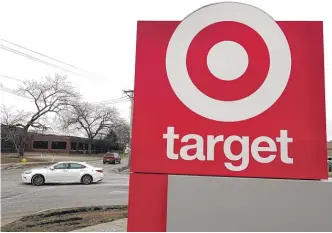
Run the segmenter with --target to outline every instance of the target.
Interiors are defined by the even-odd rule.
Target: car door
[[[48,169],[46,177],[46,181],[51,183],[62,182],[66,182],[66,181],[68,178],[68,163],[58,163],[50,169]]]
[[[70,182],[80,182],[80,180],[84,172],[85,173],[87,169],[88,168],[84,165],[79,163],[69,163],[68,171],[68,175]]]

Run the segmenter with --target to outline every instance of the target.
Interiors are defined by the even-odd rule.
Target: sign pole
[[[131,102],[130,111],[130,130],[129,143],[128,160],[128,167],[130,170],[131,153],[131,148],[132,134],[132,130],[133,114],[133,103],[134,91],[132,90],[124,90],[123,92],[129,97]]]

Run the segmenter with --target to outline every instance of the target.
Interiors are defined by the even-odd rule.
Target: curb
[[[88,227],[81,228],[70,232],[127,232],[127,218],[121,218],[123,219],[118,219],[113,221],[99,224]],[[123,223],[124,222],[126,223]]]
[[[121,172],[127,169],[128,169],[128,165],[123,165],[123,166],[116,168],[112,169],[112,171],[117,172]]]
[[[37,166],[50,165],[55,163],[49,162],[44,162],[42,163],[28,164],[22,165],[24,164],[14,164],[4,165],[6,166],[2,165],[1,167],[1,170],[6,170],[21,169],[33,167]]]

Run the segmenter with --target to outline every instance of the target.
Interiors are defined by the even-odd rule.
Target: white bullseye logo
[[[203,117],[213,120],[224,122],[234,122],[249,119],[262,113],[272,106],[279,98],[282,94],[286,87],[290,76],[291,68],[291,54],[288,42],[283,32],[276,22],[267,14],[259,9],[249,5],[241,3],[229,2],[223,2],[209,5],[199,9],[187,17],[178,25],[169,42],[166,54],[166,69],[168,78],[171,86],[176,95],[184,105],[194,112]],[[229,101],[217,100],[210,97],[199,91],[192,81],[188,73],[186,61],[187,52],[191,42],[200,31],[212,24],[226,21],[232,21],[244,24],[256,31],[263,39],[268,49],[270,60],[270,65],[268,73],[262,85],[254,93],[240,100]],[[214,45],[210,50],[207,56],[207,65],[210,71],[216,78],[230,82],[240,77],[244,74],[248,66],[249,60],[246,50],[238,43],[231,41],[223,41]]]

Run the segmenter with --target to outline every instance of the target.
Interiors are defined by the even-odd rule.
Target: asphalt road
[[[1,225],[3,225],[13,221],[23,216],[50,209],[56,208],[79,207],[83,206],[100,205],[127,204],[128,198],[129,175],[127,174],[115,173],[112,169],[122,166],[123,164],[127,164],[127,159],[123,158],[122,164],[112,165],[114,164],[103,164],[101,160],[91,161],[87,163],[97,167],[103,167],[104,171],[104,180],[99,183],[93,184],[87,186],[79,184],[53,184],[36,187],[29,184],[25,184],[21,182],[22,169],[17,169],[1,171]]]

